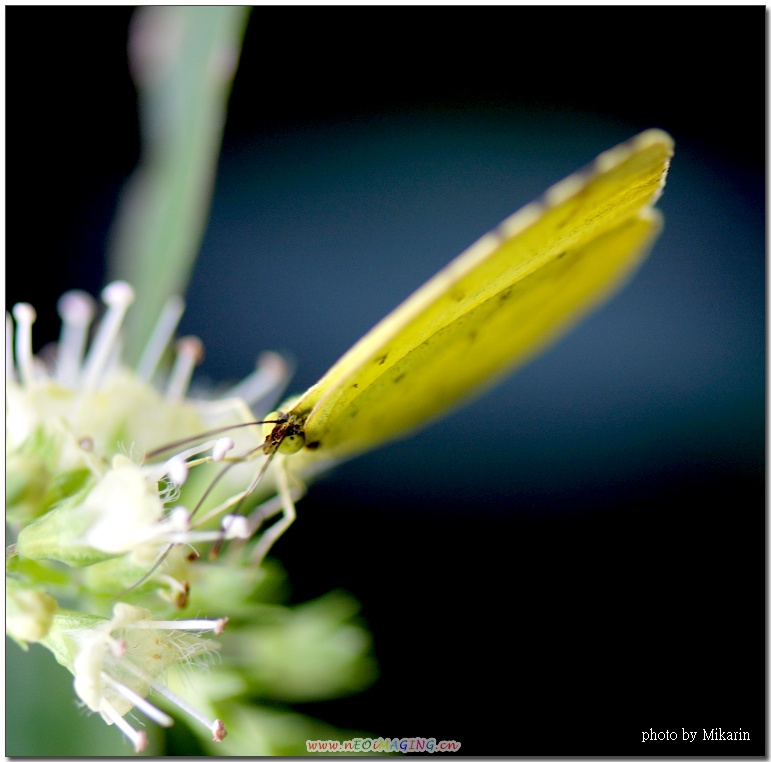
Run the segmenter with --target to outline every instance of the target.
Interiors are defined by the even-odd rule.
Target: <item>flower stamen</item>
[[[115,710],[110,705],[105,705],[102,712],[110,721],[118,727],[131,742],[137,754],[145,750],[147,746],[147,736],[145,732],[134,728]]]
[[[233,440],[229,437],[222,437],[215,442],[212,448],[212,461],[216,463],[221,462],[229,451],[234,448],[235,444]]]
[[[213,735],[212,740],[215,742],[221,742],[227,734],[224,723],[218,719],[212,720],[202,713],[186,702],[179,696],[160,683],[152,680],[151,685],[153,689],[162,695],[168,700],[201,724],[210,729]]]
[[[170,630],[176,631],[185,630],[193,630],[201,632],[210,631],[218,635],[223,632],[228,621],[228,617],[223,617],[215,620],[209,619],[167,620],[157,620],[145,619],[133,622],[128,626],[133,629]]]
[[[121,326],[127,311],[134,299],[134,292],[132,287],[124,281],[115,281],[107,286],[102,292],[102,298],[108,308],[101,322],[98,330],[87,355],[83,372],[82,391],[91,391],[96,388],[109,361],[116,347]]]
[[[187,336],[179,339],[176,344],[177,356],[169,378],[165,396],[168,401],[177,401],[184,397],[188,389],[195,366],[201,363],[204,356],[203,343],[196,336]]]
[[[163,598],[162,612],[190,606],[192,578],[198,607],[209,606],[203,563],[190,573],[186,564],[201,555],[192,544],[215,542],[214,558],[226,539],[240,552],[255,530],[257,513],[240,516],[243,501],[255,490],[276,453],[265,453],[259,426],[277,421],[251,420],[256,414],[246,405],[257,404],[262,411],[276,409],[265,397],[280,394],[289,374],[285,359],[271,351],[261,354],[254,373],[226,394],[207,399],[187,399],[193,370],[203,357],[202,342],[193,336],[179,340],[172,370],[159,381],[160,371],[185,305],[181,298],[172,298],[165,306],[135,373],[121,362],[121,336],[127,310],[134,300],[134,289],[124,281],[115,281],[102,290],[103,314],[96,326],[97,301],[83,291],[69,291],[59,298],[60,334],[51,357],[34,356],[31,331],[37,315],[31,304],[19,303],[6,316],[6,372],[12,399],[8,405],[18,486],[13,496],[20,526],[9,550],[15,568],[42,574],[47,564],[78,570],[66,594],[75,601],[80,590],[92,586],[99,596],[110,595],[151,564],[149,573],[115,598],[137,589],[158,571],[158,584],[139,594],[153,607]],[[152,611],[117,600],[111,620],[92,612],[62,609],[50,595],[27,620],[33,621],[17,638],[22,642],[41,642],[74,674],[74,691],[86,707],[120,730],[139,753],[149,744],[140,713],[164,728],[173,723],[174,709],[154,705],[153,690],[210,730],[215,742],[227,735],[223,721],[206,717],[165,685],[167,670],[207,666],[219,646],[210,635],[221,635],[229,618],[152,621]],[[281,510],[282,503],[272,500],[261,509],[259,522]],[[189,479],[193,466],[216,463],[199,480]],[[258,474],[238,465],[257,456]],[[224,605],[215,575],[215,607]],[[23,580],[40,597],[35,580]],[[48,483],[56,486],[55,501],[49,497]],[[192,510],[181,504],[189,494]],[[172,442],[158,448],[162,436]],[[208,500],[219,505],[209,511]]]
[[[182,486],[187,479],[189,472],[188,465],[185,459],[182,455],[177,455],[168,460],[165,465],[165,468],[169,478],[175,486]]]
[[[35,309],[29,303],[17,303],[13,308],[13,316],[16,322],[15,350],[17,364],[21,382],[26,386],[31,386],[35,379],[33,354],[32,349],[32,327],[37,317]]]
[[[185,304],[182,298],[178,296],[172,296],[166,303],[150,338],[146,345],[138,366],[137,373],[140,377],[149,382],[155,373],[162,357],[172,339],[185,308]]]
[[[187,479],[189,470],[198,465],[211,462],[220,462],[228,451],[234,446],[232,439],[224,437],[216,440],[210,440],[194,446],[176,454],[161,464],[152,464],[143,466],[143,470],[149,478],[159,481],[166,475],[176,486],[182,486]],[[211,449],[211,454],[204,457],[191,459]]]
[[[56,359],[56,380],[63,385],[72,388],[76,388],[80,375],[89,329],[95,314],[95,302],[89,294],[78,290],[73,290],[63,294],[60,298],[57,305],[62,324]]]
[[[115,691],[126,699],[149,719],[161,726],[166,727],[171,727],[174,723],[173,719],[167,714],[152,704],[143,697],[124,684],[114,679],[104,672],[102,672],[102,677],[104,681],[112,687]]]
[[[258,359],[256,370],[230,389],[225,396],[243,399],[250,407],[259,402],[265,402],[266,395],[270,393],[277,398],[282,392],[291,373],[286,361],[282,356],[274,352],[267,351],[261,353]]]

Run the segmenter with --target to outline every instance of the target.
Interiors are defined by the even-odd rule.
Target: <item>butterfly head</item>
[[[266,437],[262,447],[263,451],[267,456],[277,452],[286,455],[297,453],[305,446],[304,428],[302,422],[284,413],[276,412],[268,416],[268,420],[273,422],[265,424]]]

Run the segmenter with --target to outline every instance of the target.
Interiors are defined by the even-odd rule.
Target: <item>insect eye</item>
[[[279,444],[278,452],[286,455],[295,453],[302,449],[304,445],[304,436],[300,433],[286,435]]]

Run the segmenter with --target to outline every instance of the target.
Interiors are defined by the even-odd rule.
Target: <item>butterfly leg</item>
[[[250,517],[250,525],[253,519],[255,529],[264,521],[277,513],[282,512],[282,517],[262,534],[253,551],[250,560],[253,565],[260,565],[273,545],[296,519],[295,501],[300,499],[305,491],[305,487],[297,487],[292,491],[289,482],[289,476],[283,457],[277,462],[276,477],[280,506],[272,500],[259,507]]]
[[[284,511],[282,496],[278,494],[256,507],[248,517],[249,526],[249,530],[252,536],[257,533],[260,528],[267,520]],[[291,499],[295,504],[305,493],[305,488],[298,486],[291,490]]]

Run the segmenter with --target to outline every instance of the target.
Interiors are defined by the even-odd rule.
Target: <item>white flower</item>
[[[132,550],[135,546],[152,540],[163,520],[163,504],[156,490],[151,489],[138,467],[129,459],[118,454],[113,460],[112,467],[90,492],[83,504],[83,511],[90,515],[87,529],[84,534],[85,543],[108,553],[119,554]]]
[[[157,695],[205,729],[207,739],[220,742],[225,736],[224,720],[238,729],[231,741],[251,736],[242,696],[253,681],[263,686],[271,701],[317,699],[360,688],[373,675],[366,634],[328,600],[292,615],[288,608],[256,603],[263,583],[268,594],[277,584],[274,566],[260,564],[305,489],[265,459],[263,430],[254,419],[274,408],[287,376],[286,364],[274,353],[261,356],[256,373],[215,399],[194,399],[187,393],[192,371],[203,354],[199,340],[190,337],[177,341],[174,365],[164,377],[159,368],[182,311],[180,300],[170,301],[135,371],[120,362],[120,325],[134,295],[126,283],[113,283],[102,294],[107,307],[90,343],[87,339],[96,310],[93,300],[82,292],[67,293],[59,302],[63,326],[59,344],[43,358],[32,355],[33,308],[18,304],[7,319],[7,361],[6,497],[8,530],[13,538],[6,560],[6,631],[23,648],[38,642],[72,673],[78,700],[128,737],[137,752],[146,747],[146,734],[133,724],[136,710],[163,727],[172,724],[171,717],[153,703]],[[196,686],[194,704],[178,695],[188,689],[190,665],[208,666],[217,644],[200,633],[220,633],[227,619],[169,619],[183,608],[232,615],[237,632],[229,633],[221,669]],[[270,518],[283,511],[284,518],[270,525],[251,547],[242,547]],[[251,738],[235,752],[254,751]],[[215,543],[210,554],[198,550],[202,543]],[[233,540],[214,564],[224,540]],[[253,412],[249,407],[260,399],[261,409]]]
[[[32,355],[32,328],[36,315],[31,305],[19,304],[13,308],[15,323],[7,316],[7,344],[16,348],[5,358],[8,393],[6,434],[8,479],[7,499],[9,519],[21,526],[15,551],[28,558],[57,560],[80,567],[130,552],[140,564],[159,554],[165,545],[248,537],[255,527],[242,518],[223,515],[250,480],[242,475],[240,486],[229,490],[227,500],[192,519],[199,506],[167,508],[177,497],[191,467],[221,461],[234,447],[241,456],[258,450],[263,438],[259,427],[248,425],[255,419],[247,404],[270,395],[262,408],[269,409],[287,379],[287,366],[277,354],[264,353],[255,373],[225,395],[214,400],[195,400],[185,396],[194,366],[202,357],[201,341],[189,336],[177,342],[176,362],[159,387],[152,384],[182,312],[182,300],[170,300],[134,373],[119,362],[120,326],[134,296],[129,284],[115,281],[102,292],[107,309],[88,351],[86,337],[96,309],[93,300],[82,292],[67,292],[58,303],[63,329],[52,361],[46,363]],[[211,429],[221,429],[240,425],[231,438],[221,437],[181,449]],[[158,463],[145,463],[142,456],[155,450],[168,457]],[[219,514],[223,526],[201,526]],[[177,441],[181,446],[161,449],[162,444]]]
[[[232,510],[254,478],[255,464],[226,489],[236,470],[222,460],[258,452],[264,438],[249,405],[266,396],[262,410],[270,411],[287,378],[287,366],[277,354],[262,355],[255,373],[229,392],[213,400],[193,400],[187,395],[191,374],[202,355],[201,342],[191,336],[177,342],[175,363],[165,377],[159,369],[183,309],[181,300],[170,301],[135,372],[120,363],[120,328],[134,295],[127,283],[115,282],[102,292],[107,308],[89,345],[88,336],[96,309],[92,299],[81,292],[66,293],[58,303],[63,326],[60,340],[46,361],[32,354],[32,326],[36,317],[33,307],[20,303],[6,319],[6,413],[7,522],[16,539],[7,551],[7,632],[24,648],[28,642],[41,642],[73,673],[75,691],[88,708],[122,729],[139,752],[146,744],[145,734],[131,726],[124,715],[136,708],[161,725],[171,724],[170,717],[146,700],[152,690],[210,728],[214,741],[225,737],[224,724],[203,716],[165,687],[166,671],[174,665],[189,664],[214,652],[214,644],[196,633],[207,630],[219,633],[227,619],[169,621],[153,616],[149,609],[117,602],[110,619],[98,615],[105,593],[121,596],[130,593],[163,613],[188,605],[191,578],[205,581],[205,563],[190,564],[196,543],[249,538],[258,524]],[[224,430],[238,425],[230,437],[205,435],[210,429]],[[56,600],[67,599],[71,608],[81,604],[86,611],[61,610]],[[262,513],[274,511],[275,501],[268,500]],[[183,484],[190,508],[180,500]],[[266,479],[265,498],[274,495]]]
[[[53,651],[59,662],[73,673],[75,692],[89,709],[100,714],[107,724],[115,724],[130,739],[137,753],[145,748],[146,736],[143,731],[135,729],[123,716],[135,708],[159,725],[166,726],[173,724],[171,717],[146,700],[151,691],[157,692],[210,729],[214,740],[219,742],[225,735],[224,723],[205,717],[164,686],[159,680],[170,667],[177,664],[189,665],[214,651],[217,647],[211,640],[200,638],[197,633],[207,631],[220,634],[227,620],[199,620],[155,621],[148,610],[123,603],[116,603],[110,620],[85,614],[65,611],[54,616],[53,624],[43,642]]]

